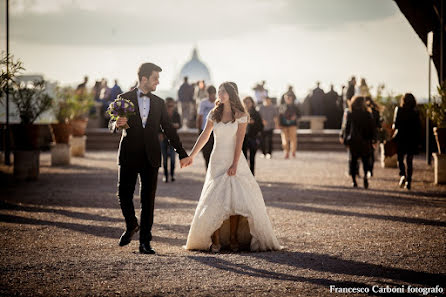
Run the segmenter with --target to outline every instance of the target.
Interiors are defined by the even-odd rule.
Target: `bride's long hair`
[[[245,109],[239,97],[238,93],[238,89],[237,85],[233,82],[224,82],[219,86],[219,90],[222,86],[228,94],[232,113],[232,122],[236,121],[236,113],[246,113]],[[217,123],[221,121],[223,114],[224,104],[221,103],[220,99],[217,99],[214,107],[211,112],[212,119]]]

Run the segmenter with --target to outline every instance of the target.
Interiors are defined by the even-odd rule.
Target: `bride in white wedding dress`
[[[268,215],[260,188],[250,170],[247,162],[241,151],[249,116],[240,101],[236,84],[231,82],[226,82],[219,87],[218,98],[215,108],[209,113],[205,129],[197,140],[189,158],[191,163],[208,140],[212,130],[214,134],[214,145],[202,191],[189,232],[185,248],[189,250],[202,250],[216,252],[228,247],[233,251],[241,249],[247,249],[254,251],[278,250],[282,249],[275,235]]]

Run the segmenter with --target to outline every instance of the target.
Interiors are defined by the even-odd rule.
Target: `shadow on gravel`
[[[441,274],[436,274],[405,269],[388,267],[367,263],[350,260],[346,260],[336,257],[324,254],[284,251],[282,252],[258,253],[251,253],[241,254],[241,256],[251,257],[261,259],[272,263],[290,266],[301,269],[308,269],[317,271],[356,276],[391,279],[396,281],[400,281],[415,284],[431,286],[440,285],[446,283],[446,276]]]
[[[442,221],[438,221],[416,218],[397,216],[384,215],[374,214],[361,213],[349,211],[330,209],[315,207],[305,206],[297,204],[290,205],[289,203],[270,202],[269,206],[294,210],[298,211],[309,212],[324,214],[333,215],[354,217],[363,218],[367,218],[397,222],[407,223],[420,225],[439,226],[444,227],[446,226],[446,222]]]
[[[21,211],[41,213],[48,213],[52,214],[61,215],[72,218],[86,220],[90,220],[106,222],[122,222],[123,219],[114,218],[105,216],[82,212],[61,209],[45,208],[34,205],[18,205],[3,201],[0,201],[0,209],[10,210],[17,211]]]
[[[367,206],[392,205],[399,206],[406,205],[423,204],[423,206],[432,206],[434,207],[443,206],[446,201],[446,197],[444,193],[440,192],[425,192],[401,191],[397,187],[394,191],[370,188],[366,190],[361,188],[354,188],[340,185],[338,186],[324,185],[312,186],[296,183],[284,183],[273,182],[269,183],[260,183],[263,195],[266,200],[292,201],[305,203],[346,206]],[[434,198],[429,201],[433,205],[425,205],[425,197]],[[288,196],[281,194],[286,188]],[[290,191],[293,194],[289,195]]]
[[[249,258],[254,258],[263,260],[273,264],[286,265],[296,269],[306,269],[326,273],[344,275],[358,277],[368,277],[373,278],[372,282],[380,282],[375,278],[391,279],[398,282],[406,282],[412,284],[431,286],[440,285],[446,282],[446,278],[444,275],[421,272],[405,269],[395,268],[349,260],[346,260],[323,254],[283,251],[279,252],[257,253],[239,253],[240,257],[244,257],[248,258],[245,263],[250,261]],[[247,264],[233,263],[215,256],[187,256],[191,259],[206,265],[230,272],[257,277],[287,281],[296,281],[316,284],[326,286],[335,285],[338,287],[352,286],[359,287],[370,286],[370,284],[359,283],[354,281],[337,281],[332,279],[318,278],[311,278],[277,272],[266,269],[254,268]],[[267,263],[263,267],[268,267]]]
[[[395,190],[389,192],[393,192],[406,195],[409,196],[417,197],[418,196],[435,198],[446,201],[446,194],[443,192],[439,191],[435,191],[435,187],[433,187],[434,191],[430,192],[413,191],[413,190],[407,191],[409,190],[402,190],[395,186]],[[364,191],[375,194],[384,193],[388,198],[389,190],[385,190],[377,188],[370,188]],[[340,189],[356,191],[357,190],[351,188],[353,187],[339,186],[321,185],[319,186],[323,188],[334,189]],[[397,197],[400,198],[401,200],[401,197]]]
[[[117,244],[120,236],[124,230],[124,227],[120,228],[117,227],[103,226],[75,223],[59,222],[29,218],[13,215],[4,214],[0,214],[0,222],[31,225],[54,227],[82,233],[98,237],[116,239]],[[181,246],[185,244],[185,240],[181,238],[171,238],[159,236],[153,236],[153,240],[156,241],[171,244],[169,245]],[[134,240],[139,236],[135,235]]]
[[[326,287],[328,293],[330,285],[334,285],[337,287],[366,287],[366,284],[352,281],[347,281],[343,282],[325,278],[312,278],[277,272],[266,269],[256,268],[250,266],[246,264],[234,263],[220,258],[209,256],[189,256],[187,257],[202,264],[222,270],[226,272],[230,272],[242,275],[247,275],[253,277],[285,281],[289,281],[307,283]]]
[[[56,166],[46,165],[48,166],[43,165],[40,167],[44,168],[45,167],[57,169],[57,168],[73,170],[81,170],[90,172],[89,174],[91,174],[91,172],[101,173],[101,174],[106,173],[116,173],[117,175],[117,169],[114,168],[94,166],[89,166],[78,164],[71,164],[67,165]],[[79,173],[77,174],[81,174],[83,173]]]
[[[14,215],[0,214],[0,222],[19,224],[21,224],[47,226],[51,227],[51,226],[83,233],[100,237],[107,238],[114,238],[118,239],[123,230],[122,228],[111,227],[107,226],[101,226],[84,224],[55,221],[41,220],[32,218],[28,218]]]

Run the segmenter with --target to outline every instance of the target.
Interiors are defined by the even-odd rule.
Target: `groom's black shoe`
[[[155,250],[150,246],[150,243],[140,243],[139,249],[140,253],[145,254],[155,254]]]
[[[119,242],[119,246],[124,246],[130,243],[133,236],[133,235],[139,231],[140,227],[137,223],[133,228],[127,229],[121,236]]]

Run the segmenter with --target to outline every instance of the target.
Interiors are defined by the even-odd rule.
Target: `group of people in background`
[[[336,92],[332,83],[330,86],[330,90],[326,93],[320,86],[320,82],[316,82],[316,88],[310,91],[301,104],[302,115],[326,116],[326,120],[324,126],[325,129],[339,129],[341,126],[344,111],[348,106],[347,101],[351,100],[356,95],[367,97],[371,97],[369,86],[367,84],[365,78],[361,78],[359,86],[357,83],[356,77],[352,76],[348,82],[347,87],[341,85],[341,93]]]
[[[114,85],[111,87],[108,86],[108,81],[104,78],[96,81],[92,89],[94,101],[100,105],[100,110],[102,115],[104,115],[110,103],[114,101],[123,91],[119,85],[117,79],[114,80]],[[83,82],[77,86],[76,91],[78,93],[86,93],[87,89],[87,84],[89,79],[86,75]],[[103,127],[108,127],[108,118],[103,117]],[[93,107],[91,113],[95,113],[95,107]]]
[[[357,178],[359,174],[359,160],[363,166],[363,187],[368,188],[369,178],[373,176],[376,149],[378,144],[378,135],[382,121],[379,107],[372,99],[369,87],[363,77],[357,85],[356,77],[352,76],[346,88],[342,85],[342,91],[340,95],[330,85],[330,91],[326,93],[320,87],[320,82],[316,82],[316,88],[312,90],[302,102],[298,103],[292,86],[289,86],[278,102],[277,98],[270,97],[263,81],[252,88],[254,95],[243,98],[243,104],[250,117],[242,149],[254,175],[256,153],[260,149],[262,158],[271,159],[273,151],[273,134],[275,129],[280,129],[284,158],[296,157],[299,119],[302,115],[319,115],[326,116],[325,129],[341,129],[340,141],[348,147],[349,155],[348,167],[353,187],[358,187]],[[175,129],[179,129],[184,126],[197,128],[199,134],[204,130],[209,112],[214,108],[217,97],[215,86],[207,86],[203,80],[191,84],[186,76],[184,80],[178,91],[178,101],[170,97],[165,99],[168,114]],[[414,96],[408,92],[401,99],[399,106],[395,109],[393,128],[395,132],[392,139],[398,146],[399,186],[407,189],[411,188],[413,169],[413,157],[417,152],[421,130],[421,125]],[[106,79],[95,82],[93,89],[94,100],[100,104],[103,114],[112,101],[123,92],[116,79],[110,88]],[[160,130],[161,149],[163,158],[164,182],[175,181],[175,153]],[[207,169],[214,142],[213,134],[202,151]],[[77,86],[77,92],[85,92],[89,76],[85,76],[83,82]],[[181,116],[177,108],[177,103],[180,104]]]
[[[177,94],[178,96],[178,101],[181,106],[181,111],[183,123],[185,126],[194,127],[197,116],[197,108],[202,100],[208,98],[209,94],[204,80],[201,80],[195,83],[189,83],[188,77],[184,77],[184,80],[179,89]]]
[[[352,187],[358,187],[356,178],[359,174],[359,160],[362,160],[363,170],[363,184],[366,189],[369,187],[369,178],[373,176],[373,170],[375,150],[378,144],[377,137],[379,129],[381,129],[381,120],[378,107],[370,96],[354,95],[351,99],[347,99],[348,108],[345,109],[340,136],[340,141],[348,148],[349,156],[349,174],[352,179]],[[416,98],[410,93],[406,93],[401,97],[399,105],[395,108],[393,126],[394,133],[391,139],[396,144],[400,179],[399,186],[408,190],[411,189],[413,171],[413,156],[418,153],[419,142],[421,131],[421,123],[419,114],[416,108]]]

